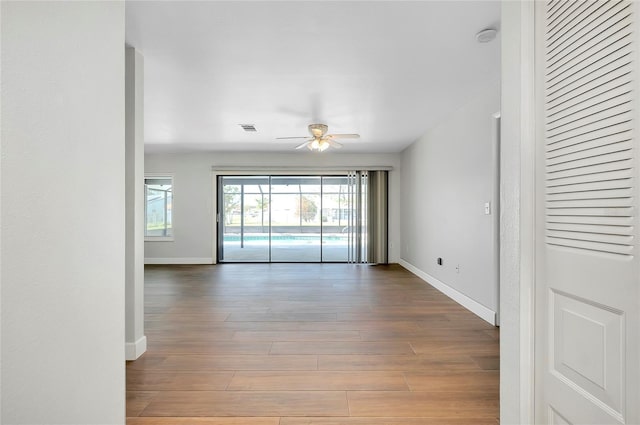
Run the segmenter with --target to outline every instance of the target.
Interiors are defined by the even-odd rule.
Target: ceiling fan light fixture
[[[310,142],[307,146],[309,150],[318,152],[322,152],[329,148],[330,144],[325,140],[321,139],[314,139],[314,140]]]
[[[307,127],[312,137],[308,139],[308,136],[283,137],[279,137],[275,139],[306,139],[306,141],[295,148],[296,150],[306,148],[312,151],[322,152],[326,150],[330,147],[333,147],[339,149],[343,147],[343,145],[335,140],[339,138],[356,139],[360,137],[359,134],[351,133],[353,134],[326,134],[328,127],[326,124],[311,124]]]
[[[316,138],[322,137],[328,130],[328,126],[325,124],[311,124],[307,127],[311,135]]]

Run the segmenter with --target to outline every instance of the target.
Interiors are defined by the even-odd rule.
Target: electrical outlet
[[[460,265],[458,265],[460,264],[456,265],[456,268],[455,266],[456,273],[460,273]]]
[[[491,213],[491,204],[490,202],[486,202],[484,205],[484,211],[485,215],[490,215]]]

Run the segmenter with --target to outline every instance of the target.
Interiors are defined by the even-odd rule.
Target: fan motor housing
[[[309,132],[315,137],[313,138],[319,138],[323,136],[327,131],[328,130],[328,126],[324,124],[310,124],[308,128],[309,128]]]

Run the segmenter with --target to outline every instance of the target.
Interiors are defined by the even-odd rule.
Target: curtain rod
[[[233,166],[213,165],[211,168],[212,171],[228,171],[239,172],[243,171],[250,172],[260,171],[271,172],[292,172],[303,173],[311,171],[321,172],[352,171],[393,171],[393,166],[382,166],[378,165],[372,166],[371,165],[367,166]]]

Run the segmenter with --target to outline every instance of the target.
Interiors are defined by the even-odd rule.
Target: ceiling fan
[[[342,148],[343,145],[334,140],[340,138],[344,139],[351,138],[360,138],[359,134],[325,134],[328,130],[328,126],[324,124],[310,124],[308,128],[311,138],[307,136],[293,137],[280,137],[276,139],[308,139],[294,149],[300,149],[306,147],[310,150],[322,152],[330,147],[338,148]]]

